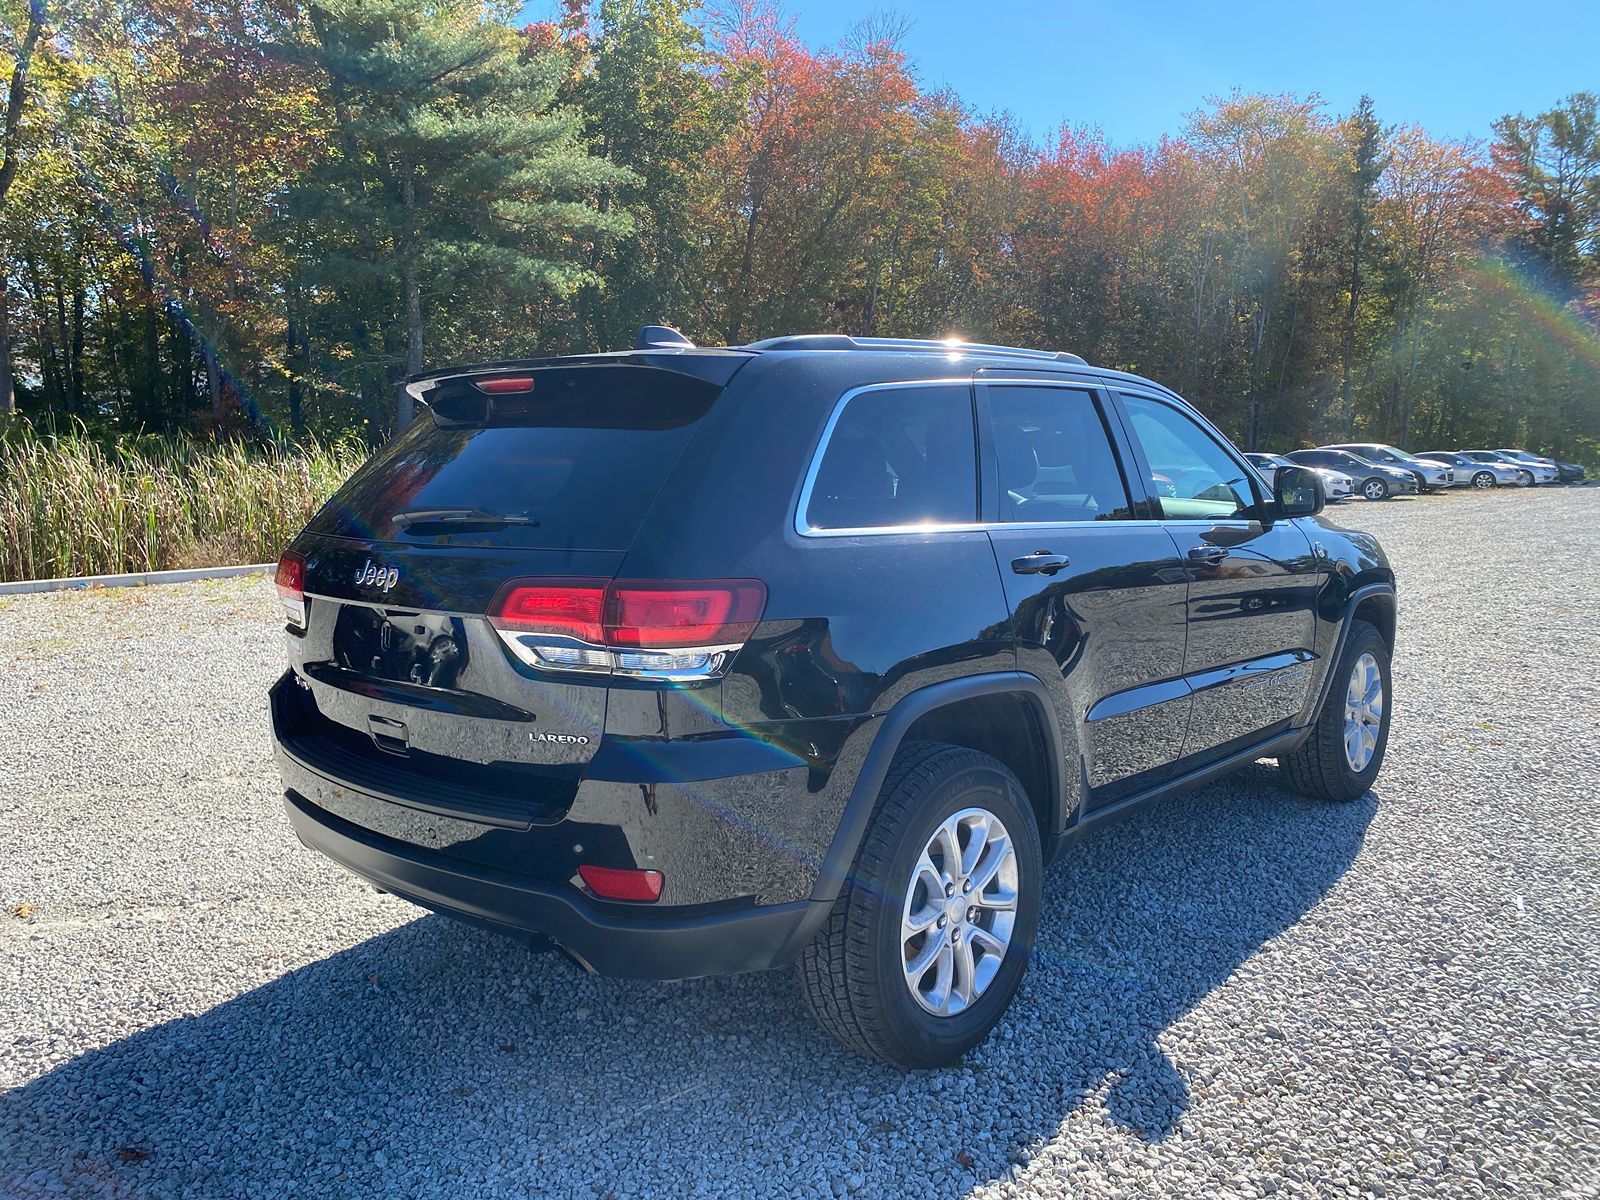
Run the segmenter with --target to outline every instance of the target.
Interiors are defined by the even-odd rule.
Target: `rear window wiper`
[[[499,514],[476,508],[447,507],[404,510],[391,516],[392,524],[403,531],[417,525],[467,525],[481,527],[519,526],[538,527],[541,523],[534,517]]]

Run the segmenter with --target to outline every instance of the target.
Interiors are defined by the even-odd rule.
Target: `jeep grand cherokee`
[[[1316,473],[1282,465],[1271,488],[1215,428],[1168,388],[1064,354],[955,343],[793,335],[733,348],[701,348],[653,326],[632,351],[451,369],[410,382],[423,414],[354,475],[293,542],[278,569],[291,666],[270,695],[288,814],[301,840],[384,889],[432,909],[560,949],[586,969],[623,976],[682,978],[795,964],[801,991],[824,1027],[849,1046],[907,1068],[948,1063],[986,1036],[1016,993],[1038,928],[1043,867],[1096,823],[1259,758],[1277,758],[1290,786],[1332,802],[1366,793],[1384,759],[1395,610],[1393,575],[1373,538],[1325,525]]]

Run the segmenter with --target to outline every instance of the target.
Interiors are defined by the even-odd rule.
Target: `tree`
[[[1509,115],[1494,123],[1497,137],[1492,149],[1494,163],[1518,194],[1518,206],[1529,224],[1518,241],[1566,299],[1580,295],[1584,280],[1600,276],[1600,96],[1587,92],[1570,95],[1561,105],[1533,118]]]
[[[712,75],[714,61],[701,30],[688,21],[692,0],[600,0],[596,17],[600,36],[590,40],[588,23],[569,21],[568,46],[578,69],[564,94],[584,116],[587,140],[593,152],[632,173],[616,192],[599,196],[602,211],[618,206],[631,217],[632,229],[617,237],[596,240],[588,263],[596,279],[582,288],[577,303],[580,341],[595,348],[626,346],[642,324],[692,325],[695,301],[692,271],[700,238],[693,205],[707,184],[708,155],[731,129],[739,113],[730,91],[717,87]]]
[[[1364,284],[1364,268],[1378,183],[1387,162],[1384,146],[1384,132],[1376,117],[1371,97],[1363,95],[1342,129],[1347,153],[1345,173],[1348,202],[1348,276],[1341,365],[1340,403],[1346,436],[1353,434],[1354,418],[1352,382],[1355,365],[1357,321]]]
[[[0,220],[4,220],[7,198],[17,173],[22,147],[21,117],[29,98],[29,74],[33,58],[43,33],[45,8],[41,0],[29,0],[21,37],[12,58],[4,119],[0,129]],[[0,249],[0,413],[11,413],[15,407],[11,336],[11,264],[8,250]]]
[[[1394,306],[1386,405],[1372,425],[1389,440],[1404,444],[1409,434],[1414,394],[1411,386],[1423,355],[1430,304],[1452,283],[1455,269],[1485,250],[1493,231],[1506,228],[1510,198],[1501,183],[1480,161],[1481,144],[1435,140],[1417,126],[1399,128],[1391,137],[1389,160],[1381,181],[1376,221],[1388,255],[1385,263],[1386,287]]]
[[[1218,244],[1237,292],[1239,313],[1246,329],[1245,356],[1249,365],[1242,436],[1246,448],[1256,449],[1261,441],[1263,412],[1271,371],[1271,332],[1286,362],[1296,334],[1299,298],[1295,265],[1307,224],[1331,175],[1329,134],[1318,118],[1318,101],[1290,97],[1245,96],[1237,92],[1191,120],[1191,138],[1222,178],[1217,196],[1222,209],[1209,215],[1218,224]]]
[[[504,317],[528,322],[518,342],[529,347],[538,341],[537,305],[549,297],[567,297],[597,277],[588,257],[593,238],[620,235],[630,226],[625,213],[601,211],[596,197],[626,181],[628,174],[584,149],[579,114],[553,105],[566,68],[561,56],[526,32],[513,31],[476,4],[461,0],[420,6],[408,0],[327,0],[309,5],[290,52],[317,72],[324,102],[334,117],[337,148],[296,182],[287,199],[291,213],[321,226],[332,245],[322,262],[302,265],[303,283],[379,301],[345,316],[350,326],[344,346],[356,357],[370,395],[394,388],[396,427],[410,422],[412,401],[398,381],[424,367],[430,318],[497,307]],[[387,424],[372,405],[375,424]]]

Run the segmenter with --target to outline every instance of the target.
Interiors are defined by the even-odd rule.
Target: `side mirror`
[[[1315,515],[1323,510],[1327,498],[1321,477],[1312,469],[1299,466],[1280,466],[1275,475],[1274,482],[1275,502],[1280,515],[1285,518]]]

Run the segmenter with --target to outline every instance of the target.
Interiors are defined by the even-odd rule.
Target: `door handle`
[[[1039,574],[1052,575],[1071,564],[1068,556],[1053,553],[1047,550],[1041,550],[1013,560],[1011,565],[1014,572],[1021,574]]]
[[[1208,565],[1217,565],[1229,556],[1229,549],[1223,546],[1207,545],[1202,545],[1188,549],[1187,558],[1193,563]]]

